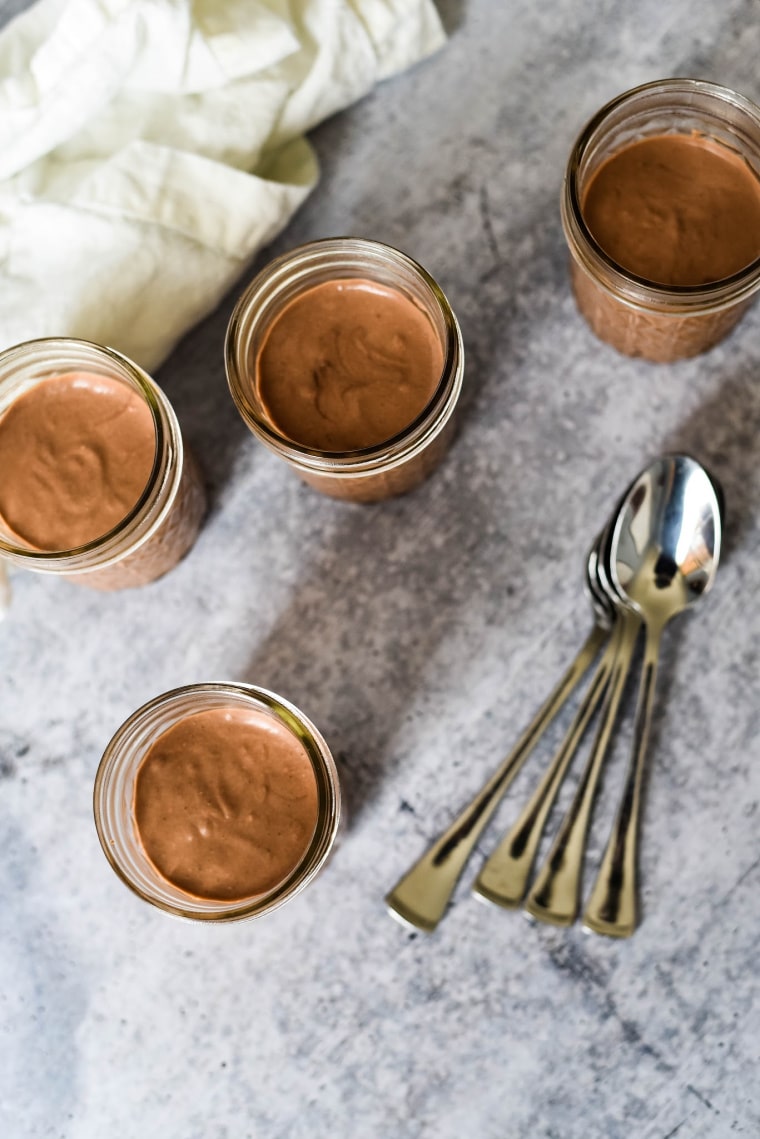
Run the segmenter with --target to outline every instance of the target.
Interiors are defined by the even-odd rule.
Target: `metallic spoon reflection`
[[[580,778],[572,803],[566,813],[546,859],[538,874],[525,903],[525,911],[529,916],[554,925],[569,926],[574,922],[578,912],[582,873],[589,824],[604,764],[608,751],[642,622],[638,614],[623,604],[604,571],[605,555],[611,540],[611,529],[609,525],[601,535],[596,569],[599,586],[618,614],[615,642],[615,653],[599,724],[592,748]]]
[[[722,511],[714,481],[697,461],[684,454],[658,458],[635,480],[618,512],[604,569],[622,602],[643,620],[646,632],[645,652],[636,713],[633,747],[621,805],[583,921],[594,932],[620,937],[630,936],[637,924],[637,860],[642,788],[662,630],[670,619],[698,601],[712,587],[720,558]]]

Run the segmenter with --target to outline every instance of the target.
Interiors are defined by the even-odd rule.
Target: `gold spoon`
[[[426,932],[432,932],[443,917],[458,880],[482,833],[510,784],[545,731],[576,687],[608,639],[615,612],[597,582],[597,550],[595,545],[587,558],[586,579],[595,615],[595,625],[575,659],[522,735],[512,751],[469,804],[460,813],[449,827],[399,881],[385,898],[391,914]]]
[[[620,599],[643,619],[646,632],[644,658],[634,728],[634,741],[622,801],[583,920],[585,925],[595,932],[617,937],[630,937],[637,925],[637,876],[638,834],[646,753],[650,731],[661,634],[668,621],[700,599],[712,587],[718,567],[721,542],[721,504],[713,481],[699,462],[683,454],[658,458],[637,478],[623,501],[613,531],[606,571]]]

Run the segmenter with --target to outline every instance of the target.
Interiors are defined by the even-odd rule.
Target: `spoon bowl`
[[[721,530],[721,508],[713,480],[697,461],[685,454],[659,458],[636,479],[623,502],[612,533],[608,552],[603,550],[605,570],[613,587],[623,602],[637,610],[648,626],[663,625],[679,612],[696,602],[713,584],[720,556]]]
[[[621,805],[584,918],[584,925],[596,932],[619,937],[630,936],[637,924],[637,878],[638,832],[645,761],[650,729],[661,634],[668,621],[700,599],[713,585],[720,557],[722,509],[714,480],[697,461],[686,455],[667,455],[656,460],[638,476],[621,502],[608,545],[604,542],[601,554],[602,572],[622,604],[642,618],[646,632],[644,658],[634,728],[634,742]]]
[[[604,536],[602,531],[589,551],[586,568],[586,591],[598,622],[611,627],[615,619],[616,606],[620,603],[616,595],[611,596],[602,577],[601,568],[601,553]]]

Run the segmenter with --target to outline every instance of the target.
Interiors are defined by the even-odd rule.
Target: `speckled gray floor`
[[[137,592],[109,597],[17,572],[12,612],[0,631],[0,900],[0,1133],[8,1137],[163,1139],[433,1138],[678,1139],[760,1134],[760,1007],[757,978],[760,766],[758,680],[759,308],[723,346],[697,361],[659,367],[620,358],[588,333],[570,299],[557,203],[564,161],[577,130],[599,105],[625,87],[672,73],[713,78],[760,100],[760,14],[756,0],[491,2],[446,0],[441,6],[452,39],[444,52],[314,133],[324,170],[321,185],[268,256],[311,237],[347,232],[380,238],[408,250],[438,277],[460,318],[469,356],[462,430],[443,468],[415,495],[372,508],[333,503],[306,488],[248,436],[225,391],[221,346],[234,295],[185,340],[159,375],[207,474],[213,508],[196,550],[169,578]],[[730,511],[727,556],[709,600],[668,632],[643,838],[643,925],[626,944],[538,927],[470,899],[466,879],[447,918],[433,938],[407,932],[385,916],[382,895],[502,757],[590,624],[581,586],[583,553],[619,490],[650,455],[682,445],[711,463],[724,482]],[[141,702],[178,683],[217,678],[248,679],[283,692],[318,722],[339,760],[351,824],[329,869],[305,895],[265,921],[215,930],[174,922],[130,896],[103,860],[91,821],[91,785],[101,750],[118,724]],[[594,822],[593,857],[605,841],[626,756],[621,739]],[[541,769],[534,761],[515,785],[498,821],[508,823]]]

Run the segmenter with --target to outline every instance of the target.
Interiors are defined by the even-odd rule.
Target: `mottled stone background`
[[[235,294],[186,338],[159,374],[208,478],[213,508],[197,548],[169,578],[134,593],[103,597],[65,583],[16,572],[12,612],[0,631],[0,905],[0,1132],[9,1139],[314,1139],[512,1139],[659,1139],[760,1135],[758,741],[760,310],[754,310],[729,340],[699,360],[661,367],[625,359],[594,340],[576,313],[568,286],[557,200],[567,152],[585,118],[621,89],[669,74],[713,78],[760,100],[760,9],[756,0],[553,0],[448,0],[440,5],[451,39],[443,52],[313,133],[323,166],[321,185],[265,259],[306,239],[345,232],[379,238],[409,251],[438,277],[461,320],[468,356],[462,432],[441,470],[408,498],[369,508],[328,501],[305,487],[247,434],[226,393],[221,344]],[[406,931],[386,916],[382,895],[503,756],[584,635],[591,620],[581,586],[584,551],[619,491],[648,456],[681,445],[713,464],[725,484],[730,514],[727,555],[713,595],[668,632],[643,837],[643,926],[625,944],[537,926],[471,899],[468,874],[444,923],[432,938]],[[91,787],[101,750],[118,724],[138,705],[166,688],[203,679],[245,679],[282,691],[318,722],[339,759],[350,826],[325,876],[295,902],[263,922],[216,929],[175,922],[139,902],[117,881],[100,852],[91,817]],[[622,735],[595,819],[591,852],[596,859],[606,839],[628,749]],[[482,848],[491,849],[537,778],[551,740],[518,780]],[[4,0],[2,18],[23,5]]]

